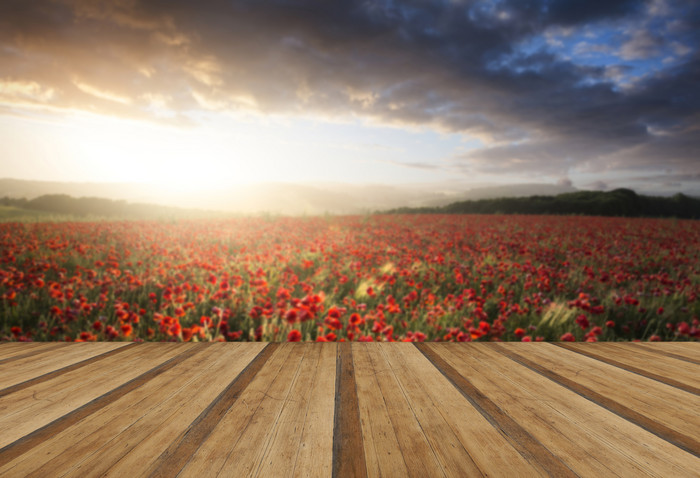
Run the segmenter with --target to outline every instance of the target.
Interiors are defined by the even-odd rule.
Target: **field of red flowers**
[[[292,218],[278,217],[168,222],[120,222],[0,223],[0,340],[103,340],[207,341],[212,340],[422,341],[561,340],[697,340],[700,336],[700,221],[574,217],[414,215]]]

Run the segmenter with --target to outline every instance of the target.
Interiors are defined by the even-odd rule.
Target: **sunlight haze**
[[[336,2],[326,3],[262,1],[210,2],[83,1],[71,0],[29,2],[10,0],[0,4],[0,177],[42,181],[152,184],[173,194],[266,183],[425,184],[458,183],[463,190],[484,185],[562,184],[581,189],[606,190],[624,186],[646,194],[700,194],[698,116],[699,12],[696,4],[672,0],[591,2],[538,1],[529,3],[487,0],[468,2]]]

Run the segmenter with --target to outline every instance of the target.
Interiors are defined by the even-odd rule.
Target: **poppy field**
[[[697,340],[700,336],[700,221],[559,216],[438,215],[372,215],[336,217],[250,217],[219,220],[9,223],[0,223],[0,341],[94,341],[98,340],[171,341],[522,341]]]

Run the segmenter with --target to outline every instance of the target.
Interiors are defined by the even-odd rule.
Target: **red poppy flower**
[[[575,342],[576,340],[573,334],[569,332],[567,332],[560,337],[560,341]]]

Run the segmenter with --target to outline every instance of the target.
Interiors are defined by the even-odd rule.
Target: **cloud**
[[[694,50],[693,49],[681,43],[676,41],[671,43],[671,46],[675,54],[679,56],[684,56],[692,52]]]
[[[653,0],[648,3],[648,12],[651,16],[660,17],[668,15],[671,11],[671,8],[666,0]]]
[[[603,191],[609,189],[609,188],[608,184],[604,182],[599,180],[589,184],[584,187],[587,189]]]
[[[17,101],[27,101],[35,103],[41,103],[50,101],[54,95],[54,90],[50,88],[45,88],[33,81],[24,81],[0,80],[0,99],[4,102],[11,103]]]
[[[604,44],[594,44],[584,41],[577,43],[574,47],[574,54],[579,55],[589,56],[597,54],[607,54],[612,53],[613,49],[610,45]]]
[[[102,90],[97,87],[78,81],[73,81],[74,85],[80,90],[90,95],[94,96],[98,98],[104,99],[118,103],[125,104],[130,104],[131,100],[128,96],[124,96],[107,91]]]
[[[573,185],[572,181],[568,178],[559,178],[561,179],[557,180],[556,184],[560,186],[570,187]]]
[[[30,103],[36,108],[80,110],[125,117],[178,122],[193,121],[198,110],[365,119],[372,123],[433,128],[480,139],[484,145],[455,158],[453,166],[461,171],[505,172],[565,177],[574,170],[657,169],[667,164],[680,171],[696,171],[700,125],[699,11],[677,2],[654,2],[648,9],[639,1],[544,0],[487,2],[350,1],[318,2],[286,0],[210,1],[194,3],[186,0],[57,0],[53,2],[0,1],[0,86],[0,99],[6,112]],[[619,49],[623,61],[654,58],[667,42],[677,55],[684,54],[682,64],[672,63],[657,73],[647,72],[621,89],[619,81],[631,68],[626,64],[599,66],[577,63],[577,55],[609,52],[598,36],[595,43],[579,44],[573,58],[565,59],[544,47],[524,52],[519,46],[528,41],[561,42],[592,25],[632,32]],[[668,26],[675,15],[683,20],[672,27],[684,36],[667,40],[650,22],[650,15],[663,15]]]
[[[607,79],[613,80],[615,83],[620,84],[628,74],[632,71],[632,67],[625,65],[609,65],[605,67],[604,73],[604,77]]]
[[[623,44],[620,49],[620,56],[625,60],[632,60],[647,59],[659,55],[664,44],[663,39],[653,34],[647,30],[638,30],[633,32],[628,41]]]
[[[610,1],[602,0],[555,0],[551,2],[546,2],[547,6],[547,13],[546,17],[551,23],[562,25],[573,25],[591,22],[596,20],[617,18],[629,15],[640,8],[639,2],[632,0],[614,0]],[[544,2],[531,2],[532,7],[542,7]]]
[[[399,166],[429,171],[437,171],[443,169],[440,165],[424,162],[406,162],[390,160],[386,160],[382,161]]]
[[[639,176],[632,178],[636,181],[649,182],[660,182],[662,181],[679,183],[688,182],[700,183],[700,173],[690,174],[685,174],[669,173],[667,174],[663,174],[647,176]]]

